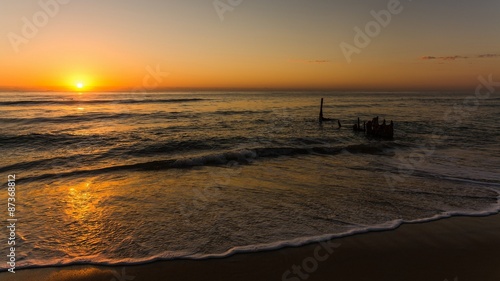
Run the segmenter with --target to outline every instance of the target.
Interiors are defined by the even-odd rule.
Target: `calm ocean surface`
[[[462,214],[489,214],[499,211],[500,168],[500,96],[492,94],[488,99],[472,100],[463,94],[385,93],[113,93],[0,93],[0,141],[2,186],[6,187],[8,174],[16,174],[17,226],[17,268],[78,263],[106,264],[131,263],[184,257],[193,258],[224,256],[236,252],[255,251],[305,243],[365,231],[393,228],[404,222],[422,221]],[[366,121],[376,116],[395,121],[395,140],[369,139],[351,129],[357,116]],[[340,119],[343,126],[339,131],[336,122],[318,124],[320,97],[325,97],[324,117]],[[5,187],[0,194],[0,205],[7,206],[7,191]],[[4,258],[9,246],[1,242],[0,252]],[[3,206],[0,215],[5,225],[8,215]],[[7,241],[8,231],[0,231],[0,240]],[[0,271],[7,270],[6,262],[1,262]]]

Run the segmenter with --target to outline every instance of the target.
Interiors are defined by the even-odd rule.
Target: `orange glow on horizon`
[[[358,47],[349,64],[339,45],[342,41],[355,45],[353,27],[364,26],[371,20],[370,11],[381,9],[376,2],[368,1],[354,5],[347,1],[317,1],[306,14],[295,14],[304,9],[299,2],[282,6],[277,2],[239,8],[222,23],[211,5],[194,9],[187,1],[156,1],[153,5],[133,0],[113,6],[106,1],[79,1],[60,7],[59,14],[45,26],[36,26],[37,31],[29,36],[22,35],[30,30],[21,19],[42,11],[37,1],[8,1],[0,19],[4,34],[14,33],[26,39],[14,42],[7,40],[0,41],[0,90],[41,91],[127,91],[142,92],[173,89],[202,89],[336,90],[475,90],[477,76],[500,72],[499,33],[491,26],[498,26],[496,12],[500,6],[498,1],[488,0],[480,6],[464,1],[451,8],[439,2],[423,3],[413,9],[408,8],[400,15],[365,47]],[[456,21],[442,16],[436,6],[441,6],[452,15],[461,15],[460,11],[473,11],[477,17],[474,26],[469,26],[468,21]],[[262,8],[279,12],[261,14]],[[427,13],[430,17],[423,22],[421,15]],[[255,15],[261,16],[263,20],[255,21]],[[469,31],[462,34],[454,31],[463,30]]]

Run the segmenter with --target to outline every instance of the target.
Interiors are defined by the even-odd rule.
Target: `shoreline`
[[[500,213],[487,216],[457,216],[425,222],[404,223],[395,229],[389,230],[376,230],[332,239],[324,242],[251,253],[237,253],[226,257],[194,260],[190,259],[180,259],[157,261],[136,265],[113,266],[75,265],[55,267],[45,267],[21,269],[14,274],[7,272],[0,273],[3,280],[30,280],[53,281],[82,280],[153,280],[318,280],[432,280],[440,281],[452,280],[456,277],[460,280],[500,280],[500,268],[498,268],[500,248]]]

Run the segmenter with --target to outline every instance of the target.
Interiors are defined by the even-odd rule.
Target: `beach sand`
[[[19,270],[16,274],[5,272],[0,274],[0,280],[35,280],[39,281],[86,280],[120,281],[125,280],[261,280],[361,280],[436,281],[453,280],[496,281],[500,280],[500,214],[484,217],[456,217],[425,223],[405,224],[394,230],[366,233],[335,239],[322,244],[316,243],[300,247],[255,253],[237,254],[223,259],[162,261],[143,265],[122,267],[88,266],[75,266]],[[301,273],[293,274],[293,265],[301,266]],[[283,275],[288,269],[290,272],[283,279]]]

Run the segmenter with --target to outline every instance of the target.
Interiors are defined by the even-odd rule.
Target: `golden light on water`
[[[71,245],[67,245],[75,252],[72,254],[84,255],[89,253],[96,249],[97,245],[101,244],[100,230],[103,226],[102,223],[102,210],[99,209],[97,202],[100,200],[96,196],[91,182],[86,182],[68,187],[67,195],[65,200],[66,204],[65,212],[67,216],[68,224],[71,233],[75,233]]]
[[[67,202],[68,202],[67,214],[74,219],[79,221],[86,220],[91,214],[94,209],[95,209],[92,203],[92,196],[90,192],[90,183],[86,183],[79,186],[70,187],[69,189],[68,198]]]

